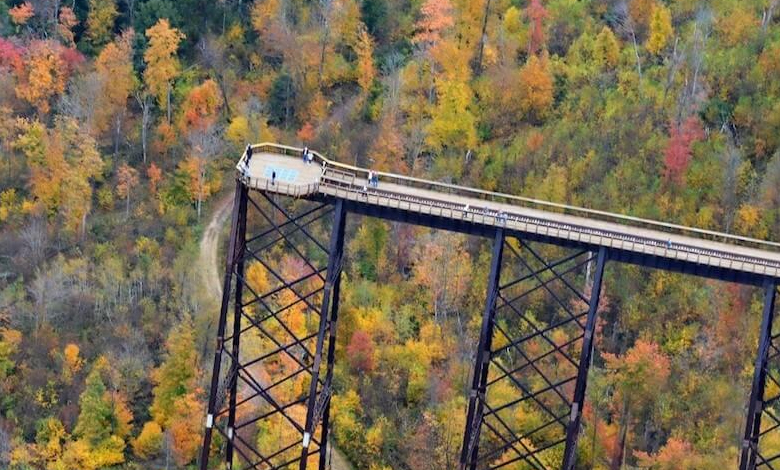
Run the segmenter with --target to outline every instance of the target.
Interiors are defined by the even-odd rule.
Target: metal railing
[[[454,214],[460,214],[462,221],[499,226],[505,226],[509,223],[532,225],[594,237],[599,237],[663,249],[673,258],[672,253],[681,253],[720,259],[780,269],[780,263],[762,258],[696,246],[677,242],[671,248],[666,241],[611,230],[511,213],[507,213],[484,207],[471,205],[467,208],[460,204],[383,190],[370,187],[365,189],[325,175],[320,182],[320,188],[332,188],[336,196],[348,198],[351,193],[355,200],[374,198],[382,198],[396,201],[395,207],[399,208],[402,204],[426,206],[438,210],[438,214],[428,211],[433,215],[445,216],[444,211],[448,211],[451,218]]]
[[[775,252],[780,251],[780,243],[681,225],[563,204],[467,187],[458,185],[443,183],[390,173],[375,171],[383,182],[389,182],[411,187],[495,202],[500,202],[530,208],[544,210],[608,222],[612,222],[634,227],[648,228],[668,233],[689,236],[695,236],[704,239],[745,246],[750,246]],[[316,151],[310,150],[315,160],[323,165],[323,175],[328,171],[338,171],[353,175],[355,179],[367,179],[369,170],[329,159]],[[302,156],[302,148],[267,142],[252,145],[253,151],[273,153],[294,156]]]
[[[239,180],[249,188],[279,193],[298,198],[313,194],[319,192],[319,183],[297,184],[282,182],[278,180],[272,181],[267,178],[256,178],[248,177],[239,171]]]

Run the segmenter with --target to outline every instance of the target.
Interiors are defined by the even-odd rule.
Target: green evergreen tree
[[[99,358],[96,362],[86,380],[86,387],[79,400],[81,409],[74,432],[77,437],[87,440],[91,445],[95,446],[107,439],[111,434],[114,413],[110,402],[105,399],[107,389],[101,376],[101,372],[105,366],[105,358]]]

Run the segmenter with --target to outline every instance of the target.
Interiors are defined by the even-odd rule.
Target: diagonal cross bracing
[[[329,402],[333,362],[324,358],[335,341],[335,312],[338,302],[331,299],[338,291],[343,243],[345,212],[340,206],[302,201],[277,201],[266,193],[260,198],[250,198],[246,187],[239,184],[236,194],[222,306],[218,327],[218,338],[203,448],[199,464],[201,470],[219,467],[221,461],[230,469],[275,469],[303,467],[324,456]],[[331,241],[328,249],[320,240],[328,232],[338,239]],[[220,439],[212,440],[214,428]],[[231,319],[227,312],[232,308],[234,313]]]
[[[536,470],[558,470],[565,464],[562,457],[575,448],[580,426],[579,417],[583,400],[600,290],[606,253],[603,249],[596,254],[581,250],[561,253],[561,249],[544,249],[533,247],[529,241],[507,240],[500,229],[495,238],[488,294],[474,373],[460,463],[461,470],[498,469],[520,461]],[[523,416],[535,416],[532,426]],[[583,303],[589,308],[585,312],[578,311]]]

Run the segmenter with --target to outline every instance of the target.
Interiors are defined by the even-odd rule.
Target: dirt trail
[[[229,223],[233,207],[233,199],[232,194],[219,200],[216,204],[214,211],[201,239],[200,246],[199,260],[204,287],[215,300],[217,305],[221,302],[224,264],[219,258],[219,249],[221,245],[223,228]],[[327,470],[354,470],[351,465],[338,448],[331,446],[332,452],[329,452],[330,464]]]

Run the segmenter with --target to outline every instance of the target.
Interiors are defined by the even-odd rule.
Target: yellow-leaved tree
[[[144,59],[146,66],[143,78],[147,87],[156,98],[161,108],[167,111],[168,124],[171,120],[171,83],[180,72],[180,64],[176,54],[180,43],[186,36],[177,29],[172,27],[167,19],[161,18],[156,24],[146,30],[145,34],[149,40],[149,45],[144,54]]]
[[[470,108],[472,103],[472,92],[467,83],[455,80],[443,80],[437,84],[438,94],[438,101],[433,113],[433,118],[428,128],[428,136],[425,142],[435,151],[439,151],[444,148],[466,150],[474,148],[477,144],[476,119]]]
[[[604,26],[597,36],[594,45],[594,56],[600,66],[609,69],[614,68],[618,63],[620,51],[620,47],[617,39],[614,33],[608,26]]]
[[[673,33],[670,9],[662,4],[658,3],[653,9],[650,24],[650,33],[646,45],[647,50],[653,54],[659,54],[666,46]]]
[[[87,19],[87,39],[96,50],[110,41],[113,31],[114,23],[118,15],[118,11],[114,0],[89,0],[89,11]]]
[[[102,174],[103,162],[97,150],[96,141],[79,129],[75,120],[68,118],[57,119],[54,129],[48,129],[38,121],[18,121],[19,135],[12,145],[26,157],[30,172],[29,182],[32,189],[32,194],[40,209],[51,217],[61,217],[64,227],[72,233],[80,232],[84,233],[87,214],[91,211],[92,189],[91,182]]]
[[[150,459],[156,456],[162,448],[164,436],[160,425],[154,421],[150,421],[145,423],[138,437],[132,441],[133,452],[138,457],[144,460]]]
[[[361,22],[358,33],[355,48],[357,56],[356,72],[358,85],[360,86],[364,94],[367,95],[371,87],[376,76],[376,72],[373,61],[374,41],[362,23]]]

